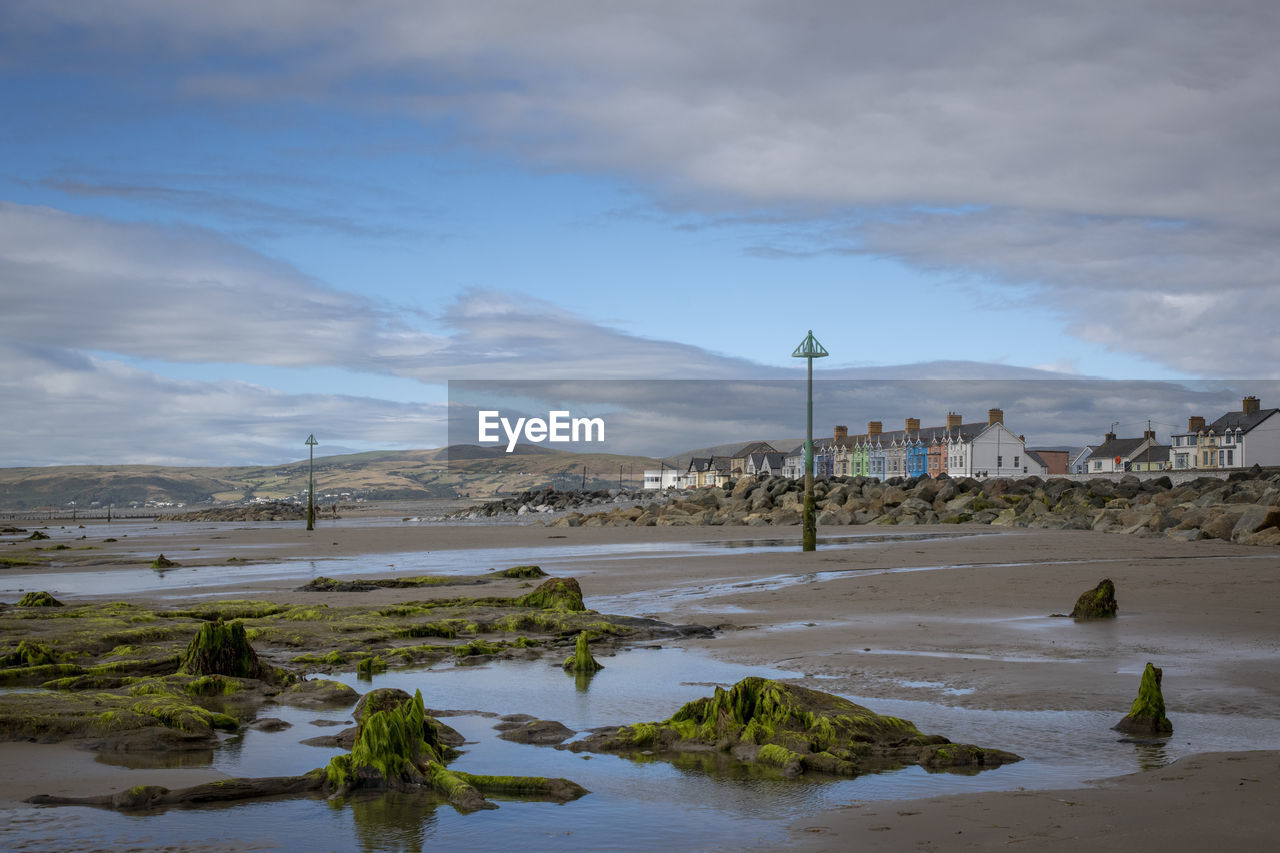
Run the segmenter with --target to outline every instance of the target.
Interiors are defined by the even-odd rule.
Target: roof
[[[763,467],[767,461],[769,468],[777,468],[782,466],[786,455],[776,451],[752,453],[749,458],[751,465],[757,470]]]
[[[1036,450],[1027,449],[1025,451],[1025,455],[1039,465],[1047,468],[1048,466],[1044,459],[1043,459]]]
[[[1096,445],[1085,445],[1084,447],[1070,451],[1071,456],[1070,457],[1073,463],[1077,462],[1082,456],[1086,457],[1098,448]]]
[[[1280,408],[1273,408],[1247,413],[1241,411],[1235,412],[1229,412],[1220,417],[1207,427],[1216,434],[1221,434],[1228,430],[1239,430],[1246,433],[1275,413],[1280,412]]]
[[[1110,459],[1115,457],[1128,458],[1146,442],[1147,438],[1126,438],[1124,439],[1114,439],[1106,442],[1093,451],[1088,458],[1093,459]]]
[[[907,437],[913,440],[918,439],[925,444],[935,440],[956,439],[970,440],[992,426],[984,421],[960,425],[949,429],[945,426],[922,427],[921,429],[908,431],[904,429],[900,430],[884,431],[874,436],[864,434],[850,437],[852,440],[874,444],[877,439],[882,445],[896,441],[900,443]]]
[[[774,448],[766,442],[761,441],[753,442],[746,445],[737,452],[733,454],[733,458],[743,458],[763,452],[776,452]]]

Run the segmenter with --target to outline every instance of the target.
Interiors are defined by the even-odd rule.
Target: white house
[[[681,473],[678,469],[668,466],[664,466],[659,469],[644,469],[644,489],[663,490],[669,488],[678,488],[681,480]]]
[[[1013,433],[1003,423],[1003,412],[999,409],[990,409],[987,424],[960,425],[946,441],[946,472],[953,477],[972,477],[981,479],[1003,477],[1014,478],[1030,475],[1032,466],[1027,458],[1023,437]]]
[[[1247,468],[1256,464],[1264,466],[1280,466],[1280,408],[1262,409],[1256,396],[1248,396],[1243,399],[1241,411],[1226,413],[1207,426],[1201,417],[1190,417],[1187,432],[1173,435],[1170,456],[1171,467],[1176,470],[1195,469],[1217,470]]]
[[[1087,475],[1128,471],[1135,461],[1145,461],[1148,449],[1158,446],[1153,431],[1147,430],[1141,438],[1119,438],[1113,433],[1107,433],[1104,437],[1104,441],[1087,457],[1088,465]]]

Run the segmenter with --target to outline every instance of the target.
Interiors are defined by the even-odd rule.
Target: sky
[[[823,378],[1004,378],[1145,380],[1168,390],[1156,415],[1177,422],[1179,382],[1233,377],[1214,406],[1251,391],[1247,381],[1280,378],[1280,51],[1280,5],[1269,2],[856,2],[401,2],[116,0],[112,3],[6,0],[0,21],[0,464],[271,464],[305,457],[304,438],[314,432],[320,453],[443,446],[450,380],[721,380],[801,378],[804,363],[789,356],[810,328],[832,354],[815,365]],[[1114,410],[1062,408],[1078,437],[1155,409],[1118,394]],[[830,411],[818,423],[861,422],[896,413]]]

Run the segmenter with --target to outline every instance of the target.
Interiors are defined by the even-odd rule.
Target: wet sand
[[[53,538],[100,546],[80,565],[47,573],[85,571],[97,560],[105,571],[135,571],[161,551],[208,576],[233,553],[253,560],[299,561],[300,578],[311,559],[356,558],[369,578],[421,573],[394,564],[396,553],[456,551],[459,564],[481,549],[507,548],[554,574],[578,577],[592,609],[716,626],[718,635],[699,644],[723,660],[804,672],[811,687],[867,698],[914,699],[979,709],[1114,711],[1119,721],[1136,694],[1139,673],[1148,660],[1164,668],[1165,700],[1177,734],[1179,712],[1276,719],[1280,709],[1280,552],[1217,541],[1186,543],[1083,531],[1002,530],[984,527],[822,528],[821,537],[935,536],[824,548],[808,555],[792,549],[757,553],[726,547],[700,546],[696,554],[664,552],[659,543],[721,543],[781,536],[798,543],[799,530],[742,527],[574,528],[504,525],[433,525],[389,519],[382,523],[321,523],[316,531],[231,523],[134,528],[116,543],[99,544],[113,527],[50,528]],[[1280,814],[1257,804],[1280,800],[1280,752],[1184,758],[1172,766],[1068,792],[1008,792],[856,805],[795,824],[798,849],[979,849],[1022,841],[1058,849],[1126,850],[1138,848],[1195,849],[1206,836],[1250,850],[1280,830]],[[12,743],[0,745],[0,800],[18,799],[83,772],[84,754],[62,747],[33,766]],[[1069,612],[1077,596],[1106,576],[1116,582],[1120,618],[1085,624],[1049,615]],[[252,584],[254,598],[306,599],[291,579]],[[407,600],[422,595],[413,589],[351,594],[351,603]],[[119,771],[121,787],[152,771]],[[235,586],[217,589],[221,597],[244,597]],[[506,566],[475,564],[476,573]]]

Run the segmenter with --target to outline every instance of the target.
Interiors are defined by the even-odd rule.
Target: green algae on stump
[[[46,591],[34,591],[26,594],[17,604],[18,607],[63,607],[63,603],[59,601]]]
[[[959,770],[967,772],[1022,760],[1019,756],[1000,750],[953,744],[943,736],[921,734],[911,722],[880,715],[843,698],[815,690],[751,676],[727,690],[716,688],[715,695],[687,703],[666,721],[622,726],[612,733],[598,733],[567,745],[576,752],[728,753],[737,760],[779,767],[788,775],[811,772],[850,776],[918,763],[929,770]]]
[[[326,786],[337,795],[345,795],[356,789],[405,790],[426,787],[439,791],[456,807],[464,811],[492,807],[474,787],[448,770],[443,763],[453,751],[440,742],[436,728],[428,724],[420,691],[406,701],[404,692],[396,690],[379,690],[364,699],[358,709],[359,726],[351,753],[332,758],[325,771]]]
[[[520,565],[497,571],[493,573],[498,576],[513,579],[529,579],[546,577],[546,573],[537,565]]]
[[[1165,707],[1161,688],[1162,670],[1148,661],[1142,675],[1138,694],[1128,714],[1113,729],[1127,733],[1151,735],[1169,735],[1174,729],[1165,714]]]
[[[587,609],[584,603],[580,586],[575,578],[550,578],[526,595],[515,600],[516,606],[544,609],[564,610],[581,612]]]
[[[165,556],[162,552],[150,565],[151,568],[157,570],[180,567],[180,564],[165,557]]]
[[[388,666],[385,660],[379,656],[375,655],[359,661],[357,665],[357,676],[362,679],[371,679],[374,674],[387,671]]]
[[[204,622],[187,648],[178,672],[191,675],[222,675],[240,678],[264,678],[270,674],[269,669],[262,663],[249,643],[243,624],[239,621],[227,622]]]
[[[579,632],[576,642],[575,653],[565,660],[563,667],[567,671],[575,673],[593,673],[605,667],[594,659],[590,651],[589,646],[587,632]]]
[[[1085,592],[1078,599],[1070,615],[1074,619],[1085,619],[1114,618],[1118,611],[1118,605],[1116,600],[1114,583],[1109,579],[1102,579],[1094,589]]]

